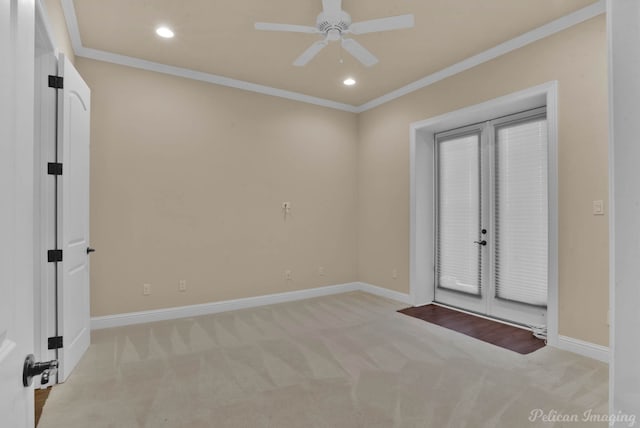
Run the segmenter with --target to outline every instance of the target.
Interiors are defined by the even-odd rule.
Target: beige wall
[[[559,194],[560,334],[604,345],[608,344],[608,217],[591,215],[592,200],[607,200],[607,94],[605,18],[599,17],[360,115],[356,115],[164,75],[78,58],[77,65],[92,89],[92,243],[99,251],[92,260],[92,316],[97,316],[247,297],[358,280],[402,292],[409,292],[409,123],[421,120],[553,80],[559,80]],[[285,223],[280,206],[285,201],[293,202],[292,216]],[[142,283],[152,283],[152,296],[142,296]],[[188,293],[178,293],[178,281],[188,280]],[[284,280],[285,269],[293,270],[293,281]],[[317,273],[322,265],[327,274]]]
[[[559,334],[603,345],[608,345],[608,216],[592,216],[592,200],[608,200],[607,148],[608,144],[607,67],[605,17],[601,16],[389,103],[359,116],[358,191],[359,195],[358,214],[359,225],[358,266],[359,280],[402,292],[409,292],[409,124],[553,80],[559,80],[559,140],[558,144],[559,184]],[[398,279],[392,279],[393,268],[398,270]]]
[[[75,61],[75,54],[71,42],[65,19],[60,0],[42,0],[45,7],[51,28],[53,32],[54,42],[58,50],[66,55],[73,64]]]
[[[98,250],[92,258],[92,316],[96,316],[211,302],[356,281],[356,178],[357,121],[353,114],[180,78],[79,58],[75,63],[92,90],[91,207],[91,243]],[[285,222],[281,206],[284,201],[292,202],[292,213]],[[152,296],[142,296],[143,283],[152,283]],[[178,283],[187,279],[188,292],[178,292]],[[284,270],[292,270],[293,280],[285,281]],[[319,275],[319,267],[324,267],[325,275]]]

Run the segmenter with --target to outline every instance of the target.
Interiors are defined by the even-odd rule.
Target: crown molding
[[[606,13],[606,0],[602,0],[567,15],[464,60],[359,106],[352,105],[295,92],[235,79],[227,77],[159,63],[85,47],[82,44],[78,23],[73,0],[61,0],[62,5],[71,41],[76,56],[147,70],[258,93],[353,113],[362,113],[433,84],[530,44],[579,24],[602,14]]]
[[[106,62],[185,78],[209,83],[277,97],[334,109],[354,113],[358,110],[356,106],[286,90],[235,79],[223,76],[201,72],[186,68],[178,67],[95,49],[84,47],[81,40],[78,23],[73,0],[61,0],[62,5],[72,45],[76,56]]]
[[[185,78],[209,83],[277,97],[315,105],[349,112],[356,113],[357,107],[350,105],[294,92],[234,79],[226,77],[168,65],[113,53],[89,48],[82,47],[76,51],[76,56],[121,65]]]
[[[601,0],[591,5],[564,16],[558,19],[473,56],[394,91],[366,103],[357,108],[357,113],[361,113],[421,89],[503,55],[545,38],[588,20],[606,12],[606,0]]]

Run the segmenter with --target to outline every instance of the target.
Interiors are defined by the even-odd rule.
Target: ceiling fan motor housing
[[[323,33],[327,34],[329,39],[334,41],[340,39],[342,33],[347,31],[352,22],[351,17],[348,13],[341,11],[339,14],[331,16],[323,12],[319,14],[316,21],[318,30]]]
[[[275,31],[325,35],[322,39],[315,42],[294,61],[292,65],[300,67],[305,66],[325,48],[331,42],[341,41],[342,48],[367,68],[377,64],[378,59],[355,39],[348,37],[342,37],[348,34],[356,35],[409,28],[414,27],[414,17],[410,14],[389,17],[353,23],[350,15],[342,9],[342,0],[322,0],[323,11],[317,16],[316,27],[304,25],[296,25],[272,23],[256,22],[254,27],[258,30]]]

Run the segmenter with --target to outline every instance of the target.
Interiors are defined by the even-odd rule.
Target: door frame
[[[547,109],[549,162],[548,167],[549,229],[548,301],[547,314],[547,343],[552,346],[557,346],[558,342],[558,170],[557,166],[558,116],[557,112],[558,82],[552,81],[471,106],[410,124],[410,294],[412,303],[416,306],[428,304],[434,302],[434,271],[435,209],[436,183],[433,165],[435,153],[433,138],[436,133],[488,120],[545,105]]]
[[[56,151],[56,115],[57,105],[56,90],[49,87],[50,93],[39,93],[40,89],[34,81],[36,98],[40,101],[34,110],[34,214],[35,218],[34,243],[35,257],[34,278],[34,354],[37,361],[46,361],[57,359],[57,351],[48,349],[48,338],[57,335],[57,296],[55,267],[46,261],[46,251],[55,247],[55,177],[47,174],[46,163],[55,161]],[[42,2],[36,1],[35,26],[36,48],[35,74],[57,74],[57,65],[59,52],[55,45],[53,34],[45,7]],[[42,54],[50,56],[54,65],[38,56],[38,48]],[[40,376],[33,379],[35,388],[40,388]],[[47,387],[57,383],[57,374],[50,381]],[[48,137],[42,135],[50,132]]]

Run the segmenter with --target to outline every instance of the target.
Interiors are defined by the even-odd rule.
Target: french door
[[[435,136],[437,190],[436,195],[435,301],[489,316],[525,325],[546,326],[548,270],[548,141],[546,111],[544,107],[441,133]]]

